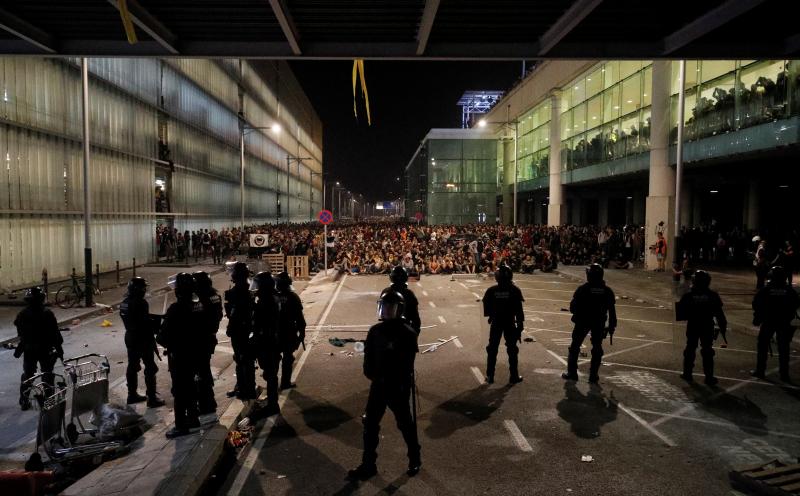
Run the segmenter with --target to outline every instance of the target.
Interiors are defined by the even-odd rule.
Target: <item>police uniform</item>
[[[753,325],[761,325],[757,340],[757,362],[756,369],[752,372],[754,376],[763,378],[766,372],[768,350],[771,339],[775,334],[779,356],[779,368],[781,379],[786,382],[790,381],[789,372],[790,346],[794,330],[791,325],[793,319],[799,303],[798,296],[794,289],[786,285],[785,276],[780,281],[772,277],[767,286],[758,291],[754,298],[752,305],[754,312]]]
[[[228,322],[226,334],[230,337],[236,364],[237,381],[235,390],[237,396],[241,399],[255,399],[255,374],[254,357],[250,348],[250,337],[252,330],[252,315],[254,304],[248,285],[244,284],[238,284],[224,293],[224,307]]]
[[[147,398],[154,407],[158,402],[156,392],[156,375],[159,370],[155,361],[156,344],[155,337],[157,330],[149,310],[149,305],[143,295],[139,297],[128,293],[120,306],[120,315],[126,330],[124,338],[127,351],[127,359],[126,378],[128,390],[128,403],[135,403],[143,400],[138,393],[138,373],[141,369],[140,363],[144,363],[144,374]]]
[[[407,453],[409,460],[409,468],[419,465],[420,453],[417,430],[410,407],[410,400],[412,392],[415,356],[418,352],[417,332],[401,319],[394,319],[381,322],[371,327],[366,338],[363,370],[365,375],[371,382],[368,399],[363,421],[364,425],[362,465],[375,467],[377,457],[377,449],[379,442],[380,423],[387,407],[393,412],[398,428],[401,432],[407,446]]]
[[[419,335],[421,331],[421,320],[419,312],[419,303],[413,291],[407,287],[407,283],[392,283],[389,287],[384,289],[382,293],[390,290],[399,292],[404,297],[405,303],[403,317],[407,324],[409,324],[415,331]]]
[[[190,296],[178,296],[178,301],[170,305],[165,315],[161,330],[157,338],[159,343],[166,348],[169,359],[169,368],[172,381],[171,391],[174,398],[175,429],[167,433],[168,437],[187,433],[191,428],[200,427],[196,381],[198,356],[207,352],[207,343],[197,338],[197,329],[202,329],[204,314],[202,304],[198,301],[193,301]]]
[[[55,316],[50,310],[44,307],[44,296],[40,291],[30,297],[26,296],[28,306],[18,313],[14,321],[19,337],[19,343],[14,353],[15,358],[23,357],[23,372],[21,376],[20,395],[19,405],[24,409],[30,408],[30,402],[28,398],[30,387],[25,385],[25,381],[34,376],[37,370],[37,363],[43,375],[43,381],[51,386],[54,382],[53,370],[56,361],[59,357],[63,359],[63,339],[60,333]]]
[[[277,412],[278,406],[278,379],[277,375],[280,361],[278,328],[279,308],[278,298],[272,290],[265,294],[260,292],[253,314],[253,347],[264,379],[267,385],[267,409],[272,412]]]
[[[599,381],[599,369],[604,352],[602,346],[605,335],[606,320],[608,319],[608,327],[612,333],[617,325],[615,306],[615,296],[612,290],[606,286],[604,280],[593,282],[588,282],[582,285],[575,291],[570,306],[570,310],[573,315],[572,320],[575,324],[568,353],[567,371],[563,378],[577,380],[577,371],[580,348],[587,335],[591,332],[591,341],[592,345],[589,382],[595,382]]]
[[[692,374],[694,366],[696,351],[699,341],[701,351],[706,384],[713,385],[718,382],[714,375],[714,360],[715,352],[713,348],[714,334],[714,318],[723,333],[727,327],[727,321],[722,308],[723,305],[718,293],[705,287],[693,287],[690,291],[684,295],[678,303],[678,320],[687,320],[686,337],[687,341],[683,356],[684,357],[682,378],[688,381],[693,381]]]
[[[280,386],[282,390],[294,386],[291,382],[292,368],[294,361],[294,353],[305,339],[305,332],[306,324],[303,313],[303,307],[299,296],[290,289],[284,287],[278,294],[278,298],[280,310],[279,317],[279,352],[281,356],[281,377]]]
[[[486,348],[487,354],[487,380],[492,383],[494,378],[497,355],[501,338],[504,337],[508,357],[510,377],[510,383],[515,383],[521,380],[518,371],[518,345],[524,325],[524,314],[522,306],[524,299],[519,288],[509,281],[507,284],[498,284],[489,288],[483,297],[484,316],[488,317],[490,328],[489,344]]]
[[[222,299],[216,290],[212,287],[203,292],[198,292],[198,298],[203,310],[202,327],[202,338],[206,346],[198,355],[198,380],[197,384],[199,407],[200,414],[212,413],[216,411],[217,405],[214,394],[214,382],[211,370],[211,358],[214,352],[217,341],[216,335],[219,329],[219,325],[223,315]]]

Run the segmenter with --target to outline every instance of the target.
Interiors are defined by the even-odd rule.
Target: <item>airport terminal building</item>
[[[679,61],[609,61],[555,60],[541,62],[485,115],[480,130],[493,133],[496,141],[496,170],[486,173],[498,177],[498,218],[505,223],[514,222],[514,182],[517,186],[516,218],[518,223],[619,225],[632,224],[645,226],[648,245],[653,241],[658,224],[663,221],[667,240],[673,236],[679,80]],[[797,163],[800,158],[800,60],[694,60],[686,62],[684,133],[684,179],[681,185],[681,226],[716,225],[726,229],[736,227],[763,230],[792,228],[784,224],[798,192]],[[436,224],[437,212],[430,208],[425,213]]]
[[[271,61],[135,58],[97,58],[89,59],[91,235],[95,261],[103,271],[112,269],[118,259],[122,267],[154,258],[156,225],[171,226],[181,231],[239,226],[243,216],[245,223],[304,222],[312,219],[322,204],[322,124],[285,61]],[[83,268],[83,199],[81,73],[78,58],[7,57],[0,60],[0,158],[4,162],[0,182],[0,287],[15,288],[40,280],[44,267],[52,280],[69,274],[73,267]]]

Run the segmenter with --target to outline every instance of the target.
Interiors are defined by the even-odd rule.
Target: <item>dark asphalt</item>
[[[754,338],[744,332],[731,332],[729,349],[717,349],[719,387],[713,390],[701,385],[688,385],[679,378],[684,329],[673,324],[660,279],[640,280],[633,273],[610,278],[618,297],[620,325],[612,347],[607,343],[600,387],[590,388],[585,375],[588,364],[581,365],[581,381],[567,384],[560,378],[571,328],[567,307],[577,281],[551,273],[514,277],[526,297],[527,336],[536,340],[521,344],[520,360],[524,383],[511,387],[502,384],[508,371],[502,345],[495,385],[481,384],[488,331],[477,299],[493,281],[465,276],[426,276],[410,285],[419,298],[423,322],[422,344],[457,335],[459,339],[416,358],[420,399],[419,427],[424,465],[421,474],[410,480],[405,474],[405,449],[390,412],[383,418],[378,477],[355,485],[344,480],[346,471],[360,463],[361,419],[369,384],[361,374],[362,355],[353,353],[352,343],[341,349],[328,344],[328,337],[364,337],[368,326],[375,322],[375,301],[388,280],[377,276],[345,277],[299,374],[297,388],[288,394],[282,413],[261,430],[254,449],[245,450],[218,494],[658,494],[729,494],[728,471],[734,466],[779,458],[790,459],[800,453],[800,436],[796,414],[800,389],[773,382],[751,380],[746,372],[754,365]],[[800,379],[800,368],[793,362],[794,376]],[[591,455],[594,461],[581,462],[582,455]],[[321,311],[308,324],[318,323]],[[702,373],[699,356],[695,372]]]

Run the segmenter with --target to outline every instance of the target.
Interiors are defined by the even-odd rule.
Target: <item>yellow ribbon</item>
[[[135,29],[128,10],[126,0],[118,0],[120,13],[123,25],[129,44],[136,44],[138,41]]]
[[[368,93],[365,77],[364,63],[363,59],[355,59],[354,61],[352,73],[352,78],[354,105],[354,114],[356,118],[358,118],[356,93],[357,81],[360,80],[361,87],[364,97],[368,125],[371,125],[371,117]]]

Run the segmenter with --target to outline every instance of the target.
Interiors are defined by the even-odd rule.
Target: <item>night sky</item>
[[[373,126],[367,126],[363,107],[359,106],[359,121],[353,114],[352,79],[352,61],[312,61],[292,62],[291,66],[323,123],[323,166],[329,181],[340,180],[352,193],[363,194],[368,201],[385,200],[400,196],[402,191],[395,178],[403,175],[405,167],[429,128],[461,127],[461,108],[455,104],[465,90],[507,90],[521,74],[521,62],[437,62],[375,61],[365,60],[365,70]]]

